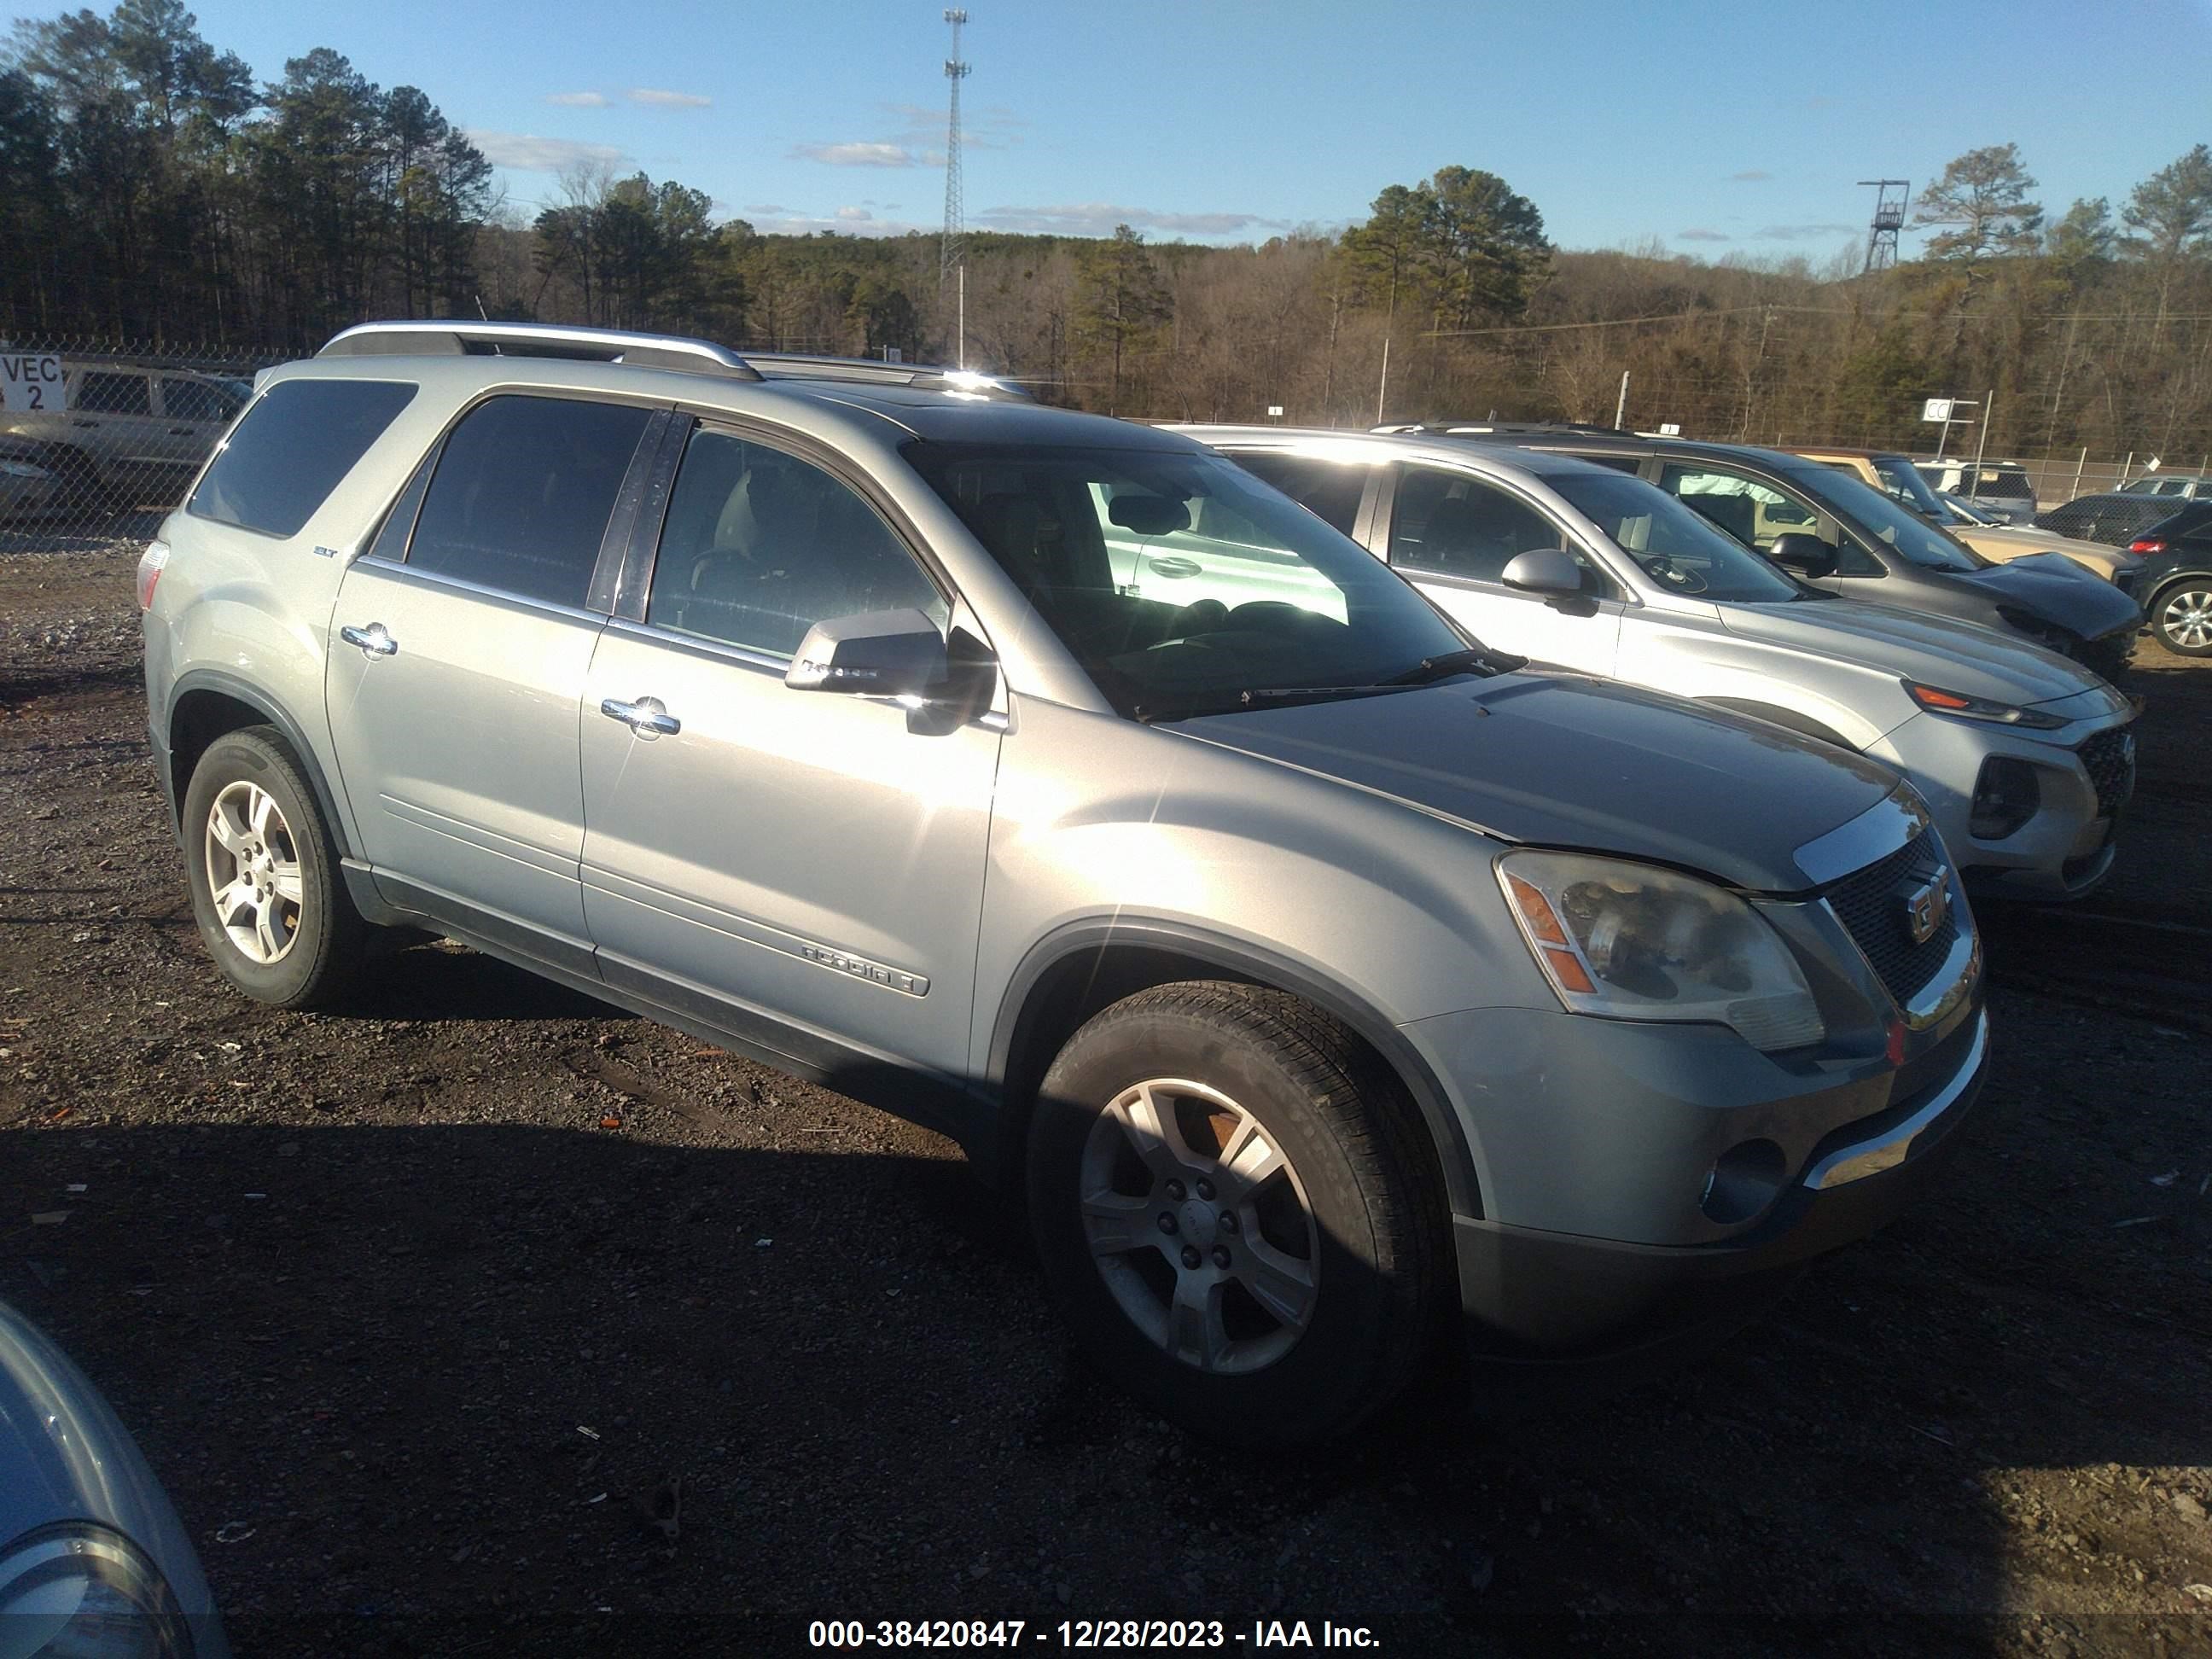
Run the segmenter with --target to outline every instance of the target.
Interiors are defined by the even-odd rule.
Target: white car
[[[2110,872],[2119,814],[2133,788],[2135,705],[2088,669],[2033,644],[1970,623],[1836,599],[1800,582],[1647,482],[1585,460],[1444,436],[1391,436],[1266,428],[1185,427],[1357,539],[1492,647],[1744,714],[1866,754],[1905,772],[1927,798],[1945,841],[1975,884],[2025,896],[2070,899],[2094,889]],[[1243,562],[1200,521],[1169,535],[1109,543],[1116,581],[1141,597],[1195,604],[1217,586],[1249,593]]]

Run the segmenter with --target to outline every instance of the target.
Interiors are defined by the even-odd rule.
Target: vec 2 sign
[[[0,410],[9,413],[61,412],[67,409],[66,387],[59,355],[0,353]]]
[[[62,360],[50,352],[0,352],[0,409],[13,414],[56,414],[69,406],[69,388],[62,379]]]

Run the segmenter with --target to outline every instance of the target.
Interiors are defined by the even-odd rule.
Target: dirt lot
[[[1349,1447],[1296,1461],[1219,1454],[1164,1428],[1085,1377],[1004,1213],[935,1137],[446,945],[396,955],[345,1017],[272,1014],[228,994],[203,959],[143,744],[129,549],[0,550],[0,1293],[50,1328],[107,1391],[175,1496],[245,1654],[803,1648],[806,1620],[1148,1616],[1364,1625],[1395,1652],[2212,1652],[2212,1609],[2184,1589],[2212,1582],[2212,1137],[2201,1046],[2212,1029],[2212,882],[2204,831],[2212,678],[2144,647],[2143,781],[2118,881],[2084,911],[1989,916],[1998,1060],[1981,1124],[1941,1197],[1807,1275],[1782,1309],[1694,1368],[1609,1402],[1488,1425],[1425,1397]],[[643,1522],[656,1486],[681,1478],[681,1534],[671,1544]]]

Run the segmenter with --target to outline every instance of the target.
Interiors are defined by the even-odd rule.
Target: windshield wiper
[[[1134,719],[1147,723],[1238,712],[1298,702],[1358,698],[1399,692],[1462,673],[1496,674],[1514,672],[1525,665],[1528,659],[1481,648],[1468,648],[1425,659],[1410,671],[1377,681],[1358,684],[1253,688],[1223,693],[1215,698],[1161,705],[1136,704],[1132,710]]]
[[[1201,716],[1237,713],[1303,702],[1340,700],[1389,694],[1411,689],[1413,683],[1389,681],[1354,685],[1253,688],[1224,694],[1218,698],[1162,705],[1136,704],[1131,711],[1134,718],[1143,723],[1156,723]]]
[[[1479,672],[1492,675],[1514,672],[1525,665],[1528,658],[1475,647],[1448,653],[1423,659],[1413,668],[1378,683],[1378,687],[1395,687],[1422,684],[1461,673]]]

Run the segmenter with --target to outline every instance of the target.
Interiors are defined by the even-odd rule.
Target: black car
[[[2147,528],[2130,545],[2130,550],[2143,556],[2136,578],[2154,637],[2163,648],[2178,654],[2194,657],[2212,656],[2212,500],[2194,501]]]
[[[2034,526],[2069,538],[2124,548],[2172,513],[2176,504],[2171,500],[2130,493],[2109,492],[2081,496],[2037,515]]]
[[[1753,447],[1535,425],[1454,423],[1406,428],[1483,439],[1571,455],[1637,474],[1668,490],[1735,537],[1820,589],[2009,631],[2078,659],[2110,680],[2119,679],[2143,613],[2128,595],[2057,553],[2033,555],[2000,565],[1985,560],[1943,530],[1857,478],[1802,457]]]

